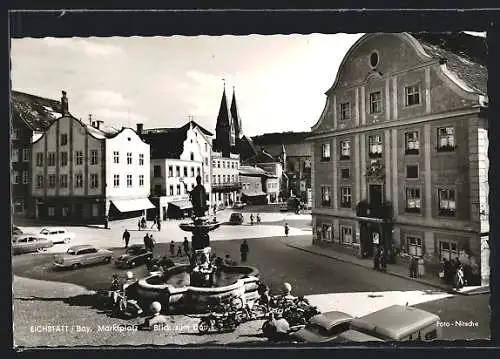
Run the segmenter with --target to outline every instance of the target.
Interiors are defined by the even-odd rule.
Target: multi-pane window
[[[419,133],[416,131],[412,131],[410,132],[405,132],[405,154],[419,154],[419,147],[420,149],[419,142]]]
[[[139,154],[139,165],[143,166],[144,164],[144,154]]]
[[[161,166],[159,165],[154,165],[153,170],[153,176],[156,178],[161,178]]]
[[[39,189],[43,188],[44,186],[44,176],[42,175],[37,175],[36,178],[36,188]]]
[[[144,186],[144,175],[139,175],[139,185],[140,187]]]
[[[24,171],[22,172],[23,184],[28,184],[29,182],[29,176],[28,171]]]
[[[444,127],[442,128],[438,128],[437,139],[437,150],[441,152],[442,151],[452,151],[456,148],[455,141],[455,129],[452,127]]]
[[[12,183],[14,184],[18,184],[19,182],[19,171],[13,171],[12,174]]]
[[[200,176],[200,167],[197,167],[196,171],[198,176],[199,174]]]
[[[341,103],[340,106],[340,120],[349,120],[351,116],[350,111],[350,103],[348,102],[344,103]]]
[[[75,177],[75,188],[82,188],[83,186],[83,175],[81,174],[76,174]]]
[[[190,160],[193,161],[194,161],[194,153],[192,152],[190,152]]]
[[[420,104],[420,85],[413,85],[411,86],[405,87],[405,105],[407,106],[411,106]]]
[[[330,144],[328,143],[324,144],[322,144],[322,154],[321,161],[329,161],[330,159]]]
[[[340,207],[345,208],[351,208],[352,198],[351,191],[351,187],[341,187],[341,196]]]
[[[218,181],[216,182],[221,183],[221,175],[219,175],[217,176],[218,180]]]
[[[216,177],[216,175],[213,175],[212,182],[216,183],[217,182]]]
[[[406,165],[406,178],[409,179],[418,179],[419,177],[419,168],[418,164],[413,164],[415,165]]]
[[[321,189],[321,202],[322,206],[329,207],[331,204],[331,190],[329,186],[322,186]]]
[[[195,175],[195,168],[193,167],[191,167],[191,177],[194,177]]]
[[[118,174],[114,174],[113,179],[113,184],[114,188],[118,188],[120,185],[120,175]]]
[[[411,187],[413,188],[406,188],[406,205],[405,212],[412,213],[420,213],[421,209],[421,199],[420,190],[419,188],[415,188]]]
[[[56,184],[56,175],[52,174],[48,176],[48,187],[51,188],[55,188]]]
[[[369,149],[368,147],[369,153],[369,157],[372,158],[382,157],[383,148],[382,137],[382,136],[377,135],[375,136],[369,136],[368,139]]]
[[[131,165],[132,163],[132,153],[128,152],[127,155],[127,165]]]
[[[90,175],[90,188],[98,188],[98,183],[99,185],[98,178],[98,174],[94,173],[93,173],[91,174]]]
[[[455,190],[451,189],[438,189],[438,198],[439,202],[438,205],[439,211],[439,215],[448,216],[454,216],[456,212],[456,207]]]
[[[341,243],[346,244],[351,244],[353,243],[352,228],[353,227],[347,226],[341,226]]]
[[[220,161],[217,161],[217,168],[220,168]]]
[[[453,241],[440,241],[440,257],[441,259],[452,260],[458,258],[459,256],[457,245],[457,243]]]
[[[132,187],[132,176],[131,174],[127,174],[126,180],[127,182],[127,187]]]
[[[76,151],[75,153],[75,157],[76,165],[82,165],[83,163],[83,151]]]
[[[209,160],[207,156],[204,160],[205,162],[205,166],[208,166],[209,164]]]
[[[344,141],[340,141],[340,160],[346,160],[350,159],[351,153],[351,149],[350,140],[342,140]]]
[[[40,152],[37,152],[36,155],[36,166],[38,167],[42,167],[44,163],[44,154]]]
[[[222,168],[226,168],[226,161],[222,161]]]
[[[49,217],[54,217],[55,215],[55,207],[51,206],[47,207],[47,213]]]
[[[178,183],[176,190],[176,194],[179,195],[181,194],[181,187]]]
[[[412,256],[422,257],[423,251],[422,240],[420,237],[412,236],[407,236],[406,238],[408,249],[408,254]]]
[[[69,207],[65,206],[63,207],[62,208],[62,216],[64,217],[68,217],[69,215]]]
[[[380,114],[382,111],[382,93],[379,91],[371,93],[370,92],[369,98],[370,104],[369,102],[370,108],[370,113],[373,114]]]
[[[172,196],[174,195],[174,187],[175,186],[171,185],[169,187],[169,195]]]
[[[180,166],[176,166],[176,177],[180,177]]]
[[[114,151],[113,154],[113,163],[118,164],[119,164],[119,151]]]
[[[222,175],[222,182],[225,183],[226,181],[226,175]]]
[[[217,163],[216,160],[213,160],[212,166],[215,168]]]
[[[19,150],[17,149],[12,149],[11,154],[11,159],[13,163],[14,161],[14,163],[19,161]]]
[[[68,134],[64,133],[60,135],[60,145],[63,146],[67,145],[68,143]]]
[[[24,162],[28,162],[29,160],[29,149],[27,148],[23,148],[22,153],[22,161]]]
[[[168,177],[173,177],[173,167],[171,164],[168,168]]]
[[[60,188],[67,188],[68,186],[68,176],[67,174],[63,174],[61,175],[60,176]]]
[[[183,175],[184,177],[188,177],[188,167],[184,166],[183,171]]]
[[[60,159],[61,165],[62,167],[67,166],[68,162],[68,152],[60,152],[60,157],[61,155]]]
[[[98,163],[98,151],[96,150],[91,150],[91,157],[90,155],[91,159],[90,164],[93,165],[97,165]]]
[[[55,166],[56,162],[56,153],[54,152],[49,152],[48,154],[47,165],[50,166]]]
[[[349,179],[350,177],[350,169],[348,168],[345,168],[341,169],[341,178],[344,179]]]

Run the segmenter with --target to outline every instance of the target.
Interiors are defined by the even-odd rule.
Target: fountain
[[[214,221],[209,221],[205,214],[207,210],[205,187],[201,184],[201,177],[197,176],[197,185],[191,191],[187,191],[187,185],[182,181],[193,205],[193,216],[191,222],[179,224],[183,231],[192,233],[192,253],[189,264],[178,264],[165,270],[152,273],[148,276],[139,280],[137,286],[138,300],[147,305],[154,301],[159,301],[164,308],[197,311],[206,310],[208,305],[229,298],[236,297],[240,298],[244,304],[257,298],[258,294],[259,274],[258,270],[249,266],[227,266],[223,264],[215,264],[211,259],[211,252],[210,241],[208,233],[218,228],[221,223]]]

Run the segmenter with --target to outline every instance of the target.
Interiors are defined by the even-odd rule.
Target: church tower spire
[[[235,87],[233,85],[233,94],[230,108],[230,112],[234,123],[234,125],[236,140],[241,139],[242,135],[242,129],[241,118],[240,118],[237,106],[235,91]]]
[[[214,151],[222,152],[224,156],[228,156],[230,152],[231,148],[231,118],[229,113],[226,94],[225,89],[225,81],[223,78],[224,84],[223,92],[218,115],[216,125],[216,136],[214,140]]]

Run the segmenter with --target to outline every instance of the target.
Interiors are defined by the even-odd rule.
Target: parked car
[[[41,252],[45,251],[49,248],[53,247],[53,242],[44,238],[40,238],[35,234],[21,234],[13,236],[12,241],[12,251],[14,255],[18,254],[36,252]]]
[[[68,249],[66,253],[59,255],[54,255],[54,266],[60,268],[71,268],[75,269],[82,266],[101,263],[110,263],[113,256],[113,252],[106,249],[100,249],[95,247],[91,245],[79,245],[77,246],[73,246]]]
[[[407,306],[399,305],[394,305],[361,317],[353,319],[350,325],[350,330],[340,334],[336,341],[348,341],[357,336],[363,336],[363,341],[381,341],[395,341],[418,340],[427,341],[441,338],[441,328],[437,325],[440,321],[440,317],[424,310]],[[372,339],[368,338],[369,335]]]
[[[330,342],[334,339],[341,333],[349,330],[350,323],[354,318],[347,313],[336,311],[329,312],[318,314],[312,317],[308,322],[305,327],[293,333],[292,332],[292,337],[296,342],[321,343]]]
[[[233,225],[239,225],[243,224],[244,220],[244,218],[242,214],[240,213],[232,213],[230,216],[229,223]]]
[[[16,226],[12,226],[12,235],[17,235],[25,233],[20,228]]]
[[[244,208],[246,205],[246,203],[240,202],[238,201],[233,203],[233,208],[238,209]]]
[[[115,262],[116,267],[121,268],[131,268],[140,265],[144,264],[152,259],[153,253],[145,248],[143,245],[132,245],[127,249],[125,253],[117,258]]]
[[[51,240],[54,244],[61,243],[70,243],[71,240],[75,237],[74,233],[68,232],[66,229],[62,228],[45,228],[40,231],[40,235],[38,236]]]

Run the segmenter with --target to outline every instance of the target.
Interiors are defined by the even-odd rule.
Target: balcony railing
[[[242,188],[242,183],[240,182],[227,182],[223,183],[212,183],[212,191],[233,191],[238,190]]]

